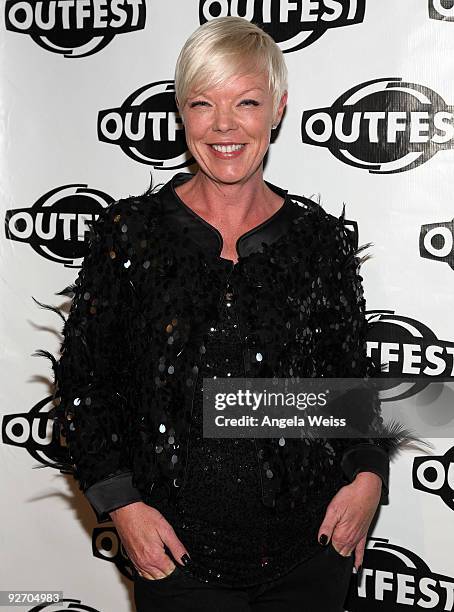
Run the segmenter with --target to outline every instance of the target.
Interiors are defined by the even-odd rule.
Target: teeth
[[[244,145],[240,144],[236,145],[230,145],[226,146],[222,145],[211,145],[214,149],[220,152],[225,153],[230,153],[238,150],[242,148]]]

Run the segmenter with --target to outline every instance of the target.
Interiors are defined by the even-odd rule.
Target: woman
[[[287,73],[282,53],[272,39],[258,27],[241,18],[225,17],[203,24],[186,42],[176,63],[176,101],[185,129],[188,147],[200,167],[195,175],[179,173],[160,189],[111,204],[93,227],[89,250],[75,285],[71,313],[65,325],[62,357],[54,366],[59,404],[56,417],[62,422],[72,461],[60,467],[74,474],[101,521],[112,518],[133,565],[136,608],[139,612],[181,610],[282,611],[313,609],[331,612],[342,610],[352,571],[361,567],[368,529],[380,501],[387,496],[389,457],[397,446],[399,434],[391,439],[231,439],[203,438],[202,425],[203,378],[216,377],[363,377],[376,371],[366,352],[367,325],[357,256],[342,217],[334,218],[308,199],[296,205],[282,189],[263,179],[263,159],[269,147],[271,131],[281,122],[287,100]],[[366,431],[383,431],[377,397],[360,406]]]

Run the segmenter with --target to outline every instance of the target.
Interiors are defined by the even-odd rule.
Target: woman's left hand
[[[342,487],[333,498],[327,508],[324,519],[318,533],[318,539],[323,543],[324,538],[320,539],[323,534],[327,537],[325,545],[331,540],[334,547],[341,555],[348,556],[355,550],[355,560],[354,564],[357,571],[362,565],[368,530],[377,509],[381,495],[382,479],[373,472],[359,472],[352,483]]]

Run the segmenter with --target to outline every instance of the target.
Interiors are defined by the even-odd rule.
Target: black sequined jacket
[[[193,175],[180,172],[159,190],[120,200],[107,207],[91,228],[88,251],[75,282],[58,294],[73,296],[70,313],[64,324],[60,359],[44,350],[38,352],[53,361],[56,406],[54,416],[55,429],[66,438],[66,454],[57,467],[75,477],[101,522],[109,519],[109,511],[135,501],[144,500],[158,491],[172,499],[184,482],[194,392],[208,328],[216,322],[221,298],[230,290],[229,279],[234,277],[247,377],[361,377],[376,373],[377,367],[366,353],[367,324],[358,254],[342,215],[336,219],[311,200],[293,201],[286,191],[267,182],[268,186],[286,200],[270,218],[237,239],[238,264],[220,257],[222,241],[221,233],[183,203],[174,189]],[[257,456],[273,476],[262,480],[262,502],[283,510],[310,485],[314,496],[334,472],[351,482],[359,471],[372,471],[382,476],[382,502],[387,496],[390,455],[397,447],[394,439],[366,436],[362,439],[319,439],[308,444],[299,439],[288,439],[283,447],[278,438],[256,439]],[[383,429],[379,400],[375,398],[358,408],[375,432]]]

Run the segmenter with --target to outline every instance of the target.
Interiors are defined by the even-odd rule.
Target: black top
[[[315,499],[305,494],[301,495],[294,507],[286,513],[280,513],[262,503],[260,478],[267,478],[267,463],[262,467],[258,462],[256,439],[203,438],[203,377],[245,377],[237,308],[235,273],[229,275],[227,290],[220,307],[220,317],[210,331],[196,389],[191,431],[187,477],[177,497],[176,506],[166,500],[149,497],[146,502],[157,508],[170,523],[190,554],[192,562],[190,567],[183,570],[204,581],[239,587],[251,586],[275,579],[289,571],[296,565],[318,551],[317,533],[327,504],[325,497]],[[329,495],[333,495],[345,482],[340,474],[328,483]],[[307,458],[302,467],[307,467]]]
[[[204,580],[234,584],[258,583],[277,576],[317,550],[316,534],[325,508],[339,487],[354,479],[358,471],[371,471],[381,475],[386,500],[390,456],[398,447],[400,432],[395,428],[389,438],[383,425],[377,396],[360,397],[355,405],[365,438],[300,440],[285,437],[253,440],[209,440],[200,437],[201,386],[204,376],[285,377],[364,377],[377,372],[377,366],[367,355],[367,320],[356,248],[341,216],[337,219],[310,200],[294,203],[285,191],[267,182],[268,186],[285,199],[283,205],[270,218],[237,240],[238,264],[220,257],[223,241],[220,232],[186,206],[176,194],[175,187],[193,176],[180,172],[158,192],[124,199],[110,205],[93,225],[87,254],[75,283],[59,293],[73,294],[71,310],[63,330],[62,354],[58,362],[48,351],[39,352],[53,361],[56,400],[55,424],[68,444],[58,467],[76,478],[101,522],[109,519],[109,511],[139,500],[163,508],[195,561],[194,572]]]

